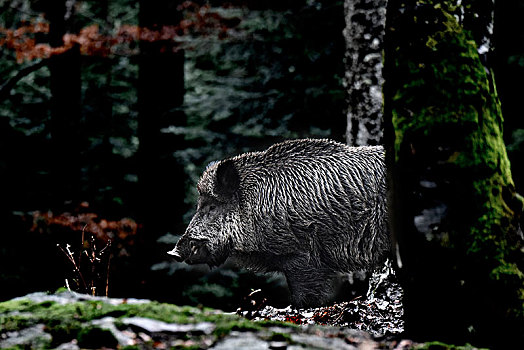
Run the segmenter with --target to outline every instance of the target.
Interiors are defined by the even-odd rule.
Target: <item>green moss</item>
[[[235,321],[218,322],[214,331],[214,335],[221,338],[227,335],[232,331],[259,331],[263,328],[262,325],[243,319],[239,319]]]
[[[155,302],[139,304],[125,304],[113,305],[100,300],[61,304],[53,302],[47,302],[37,303],[27,299],[21,299],[0,303],[0,322],[4,331],[11,331],[18,330],[38,324],[45,324],[46,330],[53,338],[51,346],[57,346],[73,339],[77,339],[81,347],[96,348],[103,345],[114,344],[115,340],[110,332],[95,326],[86,326],[90,321],[110,316],[115,318],[115,326],[119,328],[123,325],[119,320],[123,318],[136,316],[149,318],[171,323],[185,324],[189,323],[210,322],[216,325],[213,336],[218,337],[224,337],[232,331],[251,331],[256,332],[270,326],[286,327],[288,325],[273,321],[252,322],[236,315],[226,314],[209,309],[201,309],[185,306],[179,306]]]
[[[393,122],[396,135],[395,149],[397,158],[407,130],[419,130],[423,133],[428,133],[432,127],[445,123],[457,124],[463,126],[478,122],[478,111],[473,107],[489,98],[490,93],[484,70],[480,62],[474,42],[470,41],[453,16],[444,11],[435,11],[438,27],[429,27],[426,37],[422,32],[422,41],[426,44],[417,46],[419,52],[413,55],[410,47],[406,48],[401,46],[396,48],[395,65],[400,71],[398,76],[403,78],[400,88],[395,90],[395,94],[392,100],[394,104],[393,113]],[[416,42],[418,39],[408,40],[408,45],[412,45],[410,41]],[[416,17],[412,26],[416,26]],[[405,109],[406,105],[409,111]]]
[[[17,345],[17,346],[10,347],[4,348],[2,349],[5,350],[24,350],[27,348],[24,346]]]
[[[428,342],[421,344],[419,344],[415,345],[414,349],[417,350],[487,350],[489,349],[484,349],[471,346],[473,345],[468,344],[461,346],[447,344],[442,342],[435,341],[433,342]]]
[[[17,329],[38,323],[43,323],[52,328],[59,327],[63,330],[69,326],[76,328],[82,323],[101,318],[111,316],[117,319],[136,316],[149,318],[171,323],[187,324],[187,323],[210,322],[226,328],[234,328],[238,330],[253,330],[274,325],[282,325],[281,323],[270,321],[263,321],[255,323],[244,319],[236,315],[226,314],[209,309],[200,309],[195,307],[181,306],[155,302],[139,304],[125,304],[113,305],[100,300],[71,303],[62,305],[57,303],[51,302],[36,303],[27,299],[20,299],[0,303],[0,320],[4,326],[11,324],[10,329]]]
[[[23,300],[9,301],[0,303],[0,319],[4,322],[10,320],[14,323],[35,324],[33,323],[43,322],[52,327],[57,324],[85,322],[109,316],[117,318],[130,317],[136,316],[150,318],[171,323],[194,323],[206,321],[211,322],[221,322],[239,319],[235,316],[222,314],[187,306],[182,307],[174,305],[155,302],[151,302],[142,304],[127,304],[113,305],[100,301],[88,301],[61,305],[53,302],[35,303],[29,300],[21,299]]]
[[[273,332],[269,338],[268,340],[271,341],[284,341],[288,343],[289,344],[293,343],[293,341],[290,334],[286,333],[278,332]]]
[[[495,280],[503,280],[507,279],[508,276],[512,277],[516,277],[519,279],[523,279],[524,277],[523,273],[521,272],[516,264],[510,263],[506,263],[498,266],[494,269],[493,269],[491,273],[491,277]]]
[[[29,300],[25,299],[14,299],[12,300],[11,300],[0,303],[0,314],[1,314],[12,311],[24,309],[26,307],[30,305],[31,305],[35,304]]]

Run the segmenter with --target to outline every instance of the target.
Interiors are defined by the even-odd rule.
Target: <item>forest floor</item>
[[[54,294],[34,293],[23,297],[0,303],[0,348],[21,349],[25,348],[88,349],[167,349],[171,348],[184,349],[389,349],[411,349],[414,345],[410,340],[378,339],[363,331],[344,327],[334,327],[309,324],[299,325],[295,323],[266,320],[251,321],[234,314],[222,312],[218,310],[189,307],[182,307],[145,300],[94,297],[66,291]]]
[[[241,316],[255,320],[270,320],[294,323],[300,325],[325,325],[366,331],[376,338],[396,336],[403,332],[404,328],[402,300],[403,292],[395,277],[391,264],[385,264],[382,269],[374,272],[369,281],[369,288],[366,294],[351,301],[336,303],[330,306],[305,309],[294,309],[290,306],[280,309],[265,304],[265,300],[258,296],[257,291],[253,292],[236,312]]]
[[[95,297],[64,290],[53,294],[35,293],[0,303],[0,348],[21,349],[44,349],[49,348],[65,350],[88,349],[233,349],[238,350],[287,349],[291,350],[316,349],[351,350],[392,349],[455,349],[470,350],[474,347],[451,347],[437,342],[421,344],[402,338],[402,291],[391,275],[374,274],[366,298],[335,304],[328,307],[295,310],[291,308],[277,309],[256,301],[256,293],[235,313],[226,313],[219,310],[167,304],[148,300]]]

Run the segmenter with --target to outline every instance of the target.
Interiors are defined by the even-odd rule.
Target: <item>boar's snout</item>
[[[183,235],[179,240],[176,245],[174,249],[168,252],[168,254],[172,255],[175,259],[176,261],[180,262],[184,261],[188,258],[189,258],[191,250],[190,249],[190,244],[189,240],[186,235]]]
[[[206,240],[196,240],[188,238],[184,235],[179,241],[174,249],[168,252],[168,254],[172,255],[179,263],[184,261],[189,264],[206,263],[209,256],[209,252],[205,244]]]

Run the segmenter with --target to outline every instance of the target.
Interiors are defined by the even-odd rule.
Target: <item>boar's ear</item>
[[[227,198],[231,197],[238,189],[240,184],[240,178],[237,170],[233,161],[231,160],[226,160],[219,163],[216,172],[216,180],[214,189],[216,194]]]

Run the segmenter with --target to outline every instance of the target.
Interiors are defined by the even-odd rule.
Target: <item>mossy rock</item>
[[[214,347],[228,349],[233,344],[248,344],[265,348],[291,346],[306,349],[356,348],[362,346],[383,347],[392,348],[397,345],[397,340],[375,342],[370,335],[362,331],[347,328],[311,325],[298,326],[294,324],[267,320],[255,322],[217,310],[172,305],[145,300],[102,298],[62,291],[56,294],[34,293],[23,297],[0,303],[0,348],[18,349],[35,348],[42,349],[58,347],[62,345],[90,349],[106,348],[133,349],[151,349],[155,344],[174,349],[197,349]],[[451,347],[462,350],[471,349],[467,347]],[[413,344],[424,350],[423,344]]]
[[[125,337],[121,336],[121,330],[141,328],[138,320],[154,319],[159,330],[149,335],[161,339],[176,339],[182,341],[192,341],[198,349],[204,339],[208,344],[226,336],[232,331],[259,331],[272,325],[283,326],[277,322],[264,322],[256,323],[232,314],[226,314],[218,310],[185,306],[179,306],[151,301],[142,301],[130,299],[111,299],[87,296],[69,292],[61,292],[54,294],[37,293],[0,303],[0,323],[2,327],[0,333],[19,332],[36,327],[42,332],[26,342],[22,341],[20,344],[0,340],[0,347],[34,345],[37,340],[40,348],[56,347],[74,340],[81,348],[93,348],[127,346]],[[181,332],[173,332],[173,325],[195,325],[183,328]]]

